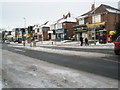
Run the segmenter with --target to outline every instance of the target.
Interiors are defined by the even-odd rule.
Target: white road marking
[[[26,51],[18,49],[14,49],[17,51],[23,52],[27,52]]]
[[[119,63],[120,63],[119,61],[115,61],[108,59],[103,59],[103,60],[112,62]]]

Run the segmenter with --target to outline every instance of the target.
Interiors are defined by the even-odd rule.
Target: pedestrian
[[[80,37],[80,42],[81,44],[79,45],[83,46],[83,39],[84,38]]]
[[[89,39],[85,38],[85,46],[88,45],[89,45],[88,40]]]

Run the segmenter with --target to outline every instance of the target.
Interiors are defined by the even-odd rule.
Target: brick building
[[[22,32],[22,28],[14,28],[11,33],[13,40],[13,41],[21,43],[22,41],[22,34],[23,36]]]
[[[50,27],[48,26],[44,26],[42,27],[43,37],[43,41],[48,41],[49,40],[49,36],[48,32],[50,29]]]
[[[35,25],[33,29],[35,31],[34,36],[35,41],[45,41],[49,40],[49,36],[48,31],[50,30],[50,26],[49,25],[45,25],[39,26],[40,25]]]
[[[120,10],[107,5],[101,4],[99,7],[95,8],[93,3],[91,10],[91,11],[88,12],[78,17],[77,16],[78,24],[78,25],[74,27],[74,30],[77,41],[81,35],[83,38],[87,38],[86,37],[90,40],[92,40],[94,39],[95,36],[97,40],[98,39],[99,31],[102,30],[106,30],[108,35],[110,31],[115,31],[115,24],[118,22],[120,22]]]
[[[60,19],[55,22],[56,23],[51,24],[50,30],[54,32],[50,32],[51,34],[51,40],[61,41],[71,39],[73,37],[74,33],[73,25],[74,26],[76,26],[76,19],[71,17],[71,15],[69,12],[66,16],[64,15],[63,14],[63,18]]]

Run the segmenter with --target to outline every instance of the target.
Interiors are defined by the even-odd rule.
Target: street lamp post
[[[95,14],[94,16],[94,45],[96,45],[96,34],[95,23]]]
[[[96,45],[96,34],[95,21],[95,0],[94,1],[94,10],[93,14],[94,22],[94,45]]]
[[[24,29],[26,29],[26,19],[27,18],[23,17],[24,21]],[[26,42],[25,37],[26,36],[23,36],[24,40],[23,38],[23,44],[25,47],[25,40]]]
[[[24,18],[24,28],[26,28],[26,18],[24,16],[23,20]]]

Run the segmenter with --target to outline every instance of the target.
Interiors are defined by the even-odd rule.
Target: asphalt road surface
[[[110,57],[98,58],[89,58],[85,57],[73,56],[62,55],[50,53],[45,52],[37,51],[26,49],[21,48],[11,47],[6,44],[4,44],[2,45],[2,49],[3,49],[16,53],[31,57],[32,58],[34,58],[42,60],[47,62],[52,63],[63,66],[79,70],[84,71],[91,73],[92,73],[103,76],[112,78],[117,79],[119,79],[118,75],[120,74],[118,72],[119,68],[118,70],[119,66],[118,68],[119,61],[118,61],[120,57],[115,55],[115,56]],[[90,50],[82,49],[78,49],[84,51],[88,51]],[[102,49],[102,52],[107,51]],[[105,58],[111,60],[104,60]],[[113,61],[117,61],[118,62],[113,62]],[[97,49],[96,52],[98,52]],[[22,57],[21,58],[22,60]]]
[[[101,53],[108,54],[114,54],[114,53],[113,49],[104,49],[106,48],[102,49],[96,49],[92,48],[94,49],[86,48],[73,48],[65,47],[51,46],[39,46],[45,48],[49,48],[56,49],[65,50],[78,51],[91,52]]]

